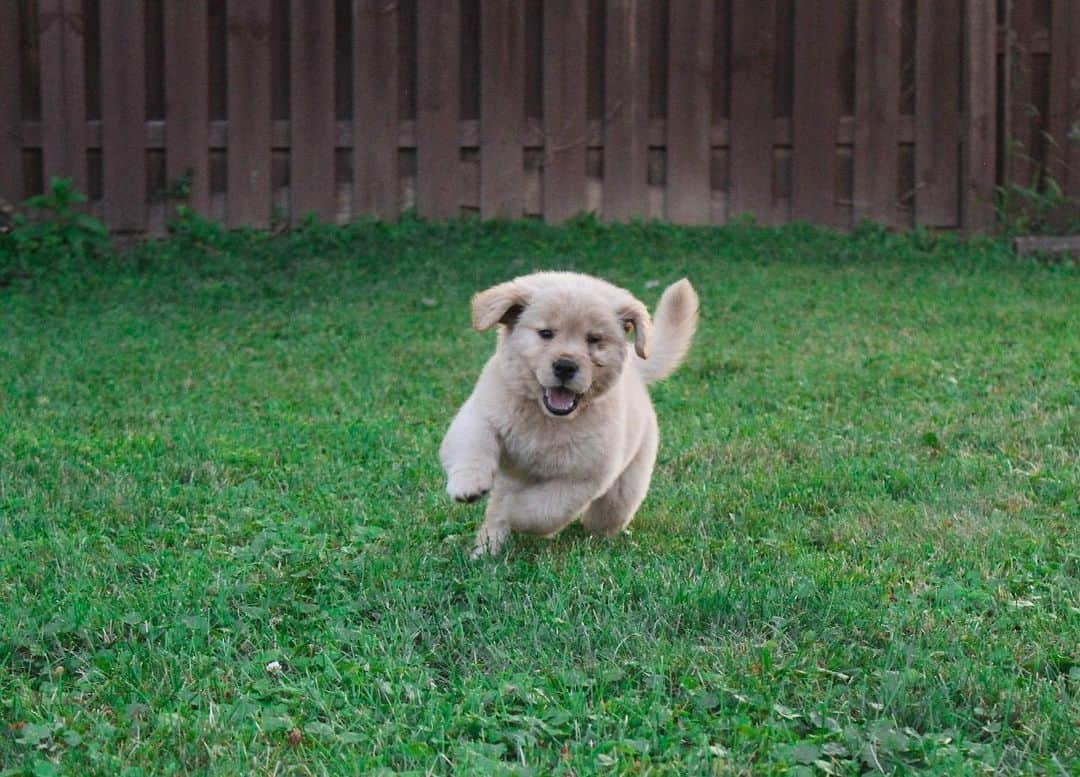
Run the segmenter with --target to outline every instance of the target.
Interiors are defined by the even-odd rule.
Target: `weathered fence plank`
[[[856,11],[857,16],[854,175],[854,220],[875,219],[889,226],[898,222],[897,203],[899,149],[898,144],[901,30],[901,0],[859,0]]]
[[[1069,134],[1080,130],[1080,0],[1052,0],[1051,13],[1051,28],[1049,100],[1050,115],[1047,128],[1052,140],[1048,155],[1048,172],[1067,195],[1080,200],[1080,138]]]
[[[209,38],[207,6],[203,3],[192,3],[188,0],[166,0],[164,8],[166,130],[166,173],[169,184],[174,184],[183,178],[189,185],[188,205],[203,216],[209,215],[210,201],[209,159]]]
[[[557,223],[582,212],[585,206],[587,124],[585,75],[586,65],[587,4],[578,0],[545,0],[543,12],[543,122],[545,144],[543,170],[543,215],[548,222]]]
[[[522,140],[524,121],[524,68],[525,0],[482,0],[480,27],[481,84],[480,99],[480,209],[482,219],[513,219],[522,216],[524,189],[524,162]]]
[[[1005,118],[1005,176],[1007,181],[1021,186],[1028,186],[1034,183],[1033,175],[1037,167],[1033,162],[1035,135],[1033,131],[1033,66],[1032,43],[1034,3],[1028,2],[1006,2],[1010,33],[1006,38],[1007,51],[1004,84],[1008,108]]]
[[[20,19],[19,4],[11,2],[1,2],[0,7],[0,198],[16,203],[24,198],[23,183],[22,157],[21,62]]]
[[[290,175],[291,215],[294,223],[308,213],[313,213],[322,221],[333,222],[336,214],[336,198],[335,175],[334,7],[333,0],[292,0],[290,10]]]
[[[710,0],[679,0],[670,4],[670,22],[668,85],[667,190],[667,217],[675,223],[704,224],[709,222],[711,213],[710,168],[710,130],[712,106],[712,91],[714,3]]]
[[[961,3],[936,0],[919,0],[917,8],[916,69],[915,217],[918,224],[940,227],[956,227],[959,221],[960,84],[961,66]]]
[[[103,153],[105,221],[111,229],[122,232],[140,232],[146,227],[147,203],[145,132],[145,89],[144,10],[141,5],[134,7],[125,0],[101,0],[100,11],[101,17],[102,149]]]
[[[965,10],[965,103],[967,118],[965,137],[965,169],[966,189],[964,195],[963,226],[970,231],[988,231],[993,228],[995,219],[994,208],[995,171],[996,163],[995,125],[997,101],[996,52],[997,25],[995,4],[978,0],[968,0]]]
[[[263,228],[269,225],[271,213],[271,10],[268,4],[259,0],[229,0],[227,29],[228,73],[227,112],[229,117],[228,134],[229,138],[227,167],[228,183],[227,199],[228,221],[231,226],[249,225]]]
[[[460,5],[458,0],[444,0],[436,3],[419,2],[417,10],[417,156],[416,206],[419,216],[438,219],[457,217],[460,213],[460,192],[461,188],[460,157],[458,142],[460,105],[459,88],[460,46]]]
[[[353,0],[353,90],[353,160],[354,164],[352,208],[354,215],[369,215],[381,218],[395,218],[399,208],[398,185],[398,134],[399,130],[398,77],[398,3],[394,0]]]
[[[80,0],[40,0],[38,5],[41,61],[41,84],[43,172],[46,183],[53,176],[69,176],[80,191],[87,189],[86,130],[82,4]]]
[[[731,215],[751,214],[761,223],[769,223],[772,213],[772,192],[774,115],[776,0],[734,0],[732,11],[730,157]]]
[[[800,0],[795,4],[794,27],[794,91],[792,117],[792,217],[830,226],[839,226],[839,214],[836,202],[836,143],[840,100],[838,66],[841,27],[840,4],[826,0]]]
[[[635,218],[644,218],[649,212],[648,172],[649,132],[649,29],[650,17],[648,0],[610,0],[607,6],[607,40],[605,69],[604,146],[604,181],[603,216],[610,221],[625,221]]]

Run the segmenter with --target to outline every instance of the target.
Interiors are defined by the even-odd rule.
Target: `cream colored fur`
[[[668,376],[683,359],[697,325],[698,297],[685,278],[665,289],[652,322],[644,305],[625,290],[584,274],[551,272],[524,276],[477,294],[473,300],[473,325],[480,331],[499,325],[498,346],[481,373],[472,393],[456,415],[441,446],[440,457],[448,478],[447,493],[457,501],[474,502],[490,492],[485,517],[477,535],[473,557],[497,552],[512,531],[551,536],[579,516],[588,530],[610,536],[629,524],[648,489],[658,446],[658,425],[645,384]],[[544,403],[561,386],[578,397],[569,415],[554,415],[566,409]],[[578,367],[571,380],[555,374],[556,360]],[[634,331],[633,349],[624,334]]]

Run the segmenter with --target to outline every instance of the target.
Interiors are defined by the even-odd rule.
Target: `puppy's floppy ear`
[[[516,281],[510,281],[494,286],[473,296],[472,303],[472,324],[477,331],[485,331],[499,323],[511,326],[515,323],[528,301],[525,289]]]
[[[647,310],[643,303],[632,297],[620,308],[617,314],[627,332],[632,327],[634,331],[635,351],[640,358],[646,359],[648,354],[648,343],[652,324]]]

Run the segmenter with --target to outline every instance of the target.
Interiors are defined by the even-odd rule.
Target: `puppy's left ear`
[[[634,333],[635,351],[640,358],[646,359],[648,354],[648,343],[652,324],[647,310],[643,303],[632,297],[624,306],[620,308],[617,315],[627,332],[632,326]]]
[[[510,281],[494,286],[473,296],[472,303],[472,324],[477,331],[485,331],[499,323],[512,327],[528,302],[527,293],[517,281]]]

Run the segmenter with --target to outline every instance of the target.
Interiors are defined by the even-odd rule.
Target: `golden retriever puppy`
[[[597,278],[570,272],[544,272],[521,277],[476,294],[472,302],[472,323],[479,332],[499,325],[497,349],[482,371],[472,393],[453,420],[439,451],[448,480],[447,493],[458,502],[474,502],[490,492],[485,517],[477,535],[473,558],[498,551],[511,531],[550,536],[580,516],[587,530],[606,535],[618,533],[630,522],[648,489],[658,447],[658,426],[646,385],[669,375],[682,361],[697,325],[698,296],[685,278],[665,289],[652,322],[645,306],[629,292]],[[632,329],[633,348],[626,337]]]

